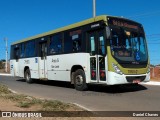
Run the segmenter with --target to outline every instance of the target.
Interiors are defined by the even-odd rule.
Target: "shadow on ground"
[[[99,92],[112,94],[119,93],[133,92],[145,90],[149,89],[144,86],[139,84],[128,84],[126,85],[116,85],[112,86],[98,85],[90,85],[88,86],[88,90],[86,91],[90,91]],[[70,84],[70,82],[54,81],[47,81],[33,80],[35,81],[31,84],[37,84],[41,85],[54,86],[58,87],[67,88],[74,89],[74,85]],[[19,79],[15,81],[21,82],[25,82],[25,80],[23,79]]]

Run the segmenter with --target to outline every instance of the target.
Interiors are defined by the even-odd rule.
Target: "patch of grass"
[[[23,102],[18,102],[20,103],[16,106],[23,108],[27,108],[31,107],[32,104],[30,102],[22,101]]]
[[[39,99],[33,98],[31,101],[32,104],[42,104],[43,101]]]
[[[70,107],[70,105],[66,103],[61,102],[56,100],[52,101],[54,100],[47,100],[43,102],[42,105],[42,111],[63,111]]]
[[[24,97],[23,99],[19,99],[18,102],[17,106],[23,108],[29,108],[34,105],[38,105],[42,108],[38,111],[63,111],[72,106],[68,105],[70,104],[65,103],[55,100],[42,100],[34,98],[30,99],[26,99],[26,96],[24,100]]]
[[[32,106],[33,105],[37,105],[35,104],[40,105],[41,105],[42,101],[38,99],[28,96],[22,95],[18,95],[18,97],[14,96],[13,98],[15,98],[11,100],[15,100],[18,102],[17,106],[23,108],[28,108]],[[16,100],[16,99],[17,99],[18,100]]]
[[[0,84],[0,94],[8,94],[12,93],[8,88],[7,86],[3,85]]]
[[[25,95],[12,94],[4,96],[7,100],[8,98],[9,100],[18,102],[23,101],[27,98],[26,97]]]

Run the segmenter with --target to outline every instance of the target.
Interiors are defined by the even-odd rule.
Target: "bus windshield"
[[[112,28],[111,29],[111,36],[112,36],[110,40],[111,52],[115,59],[119,60],[117,61],[121,61],[125,62],[125,61],[134,63],[145,62],[148,60],[148,55],[146,43],[146,40],[143,32],[134,31],[120,27],[114,27]]]

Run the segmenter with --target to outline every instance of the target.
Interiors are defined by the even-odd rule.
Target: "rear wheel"
[[[25,72],[25,78],[27,83],[32,83],[33,81],[31,78],[30,70],[28,68]]]
[[[76,73],[75,71],[73,78],[74,76],[74,85],[76,90],[83,91],[87,89],[86,79],[84,71],[82,69],[78,69],[77,71],[76,69]]]

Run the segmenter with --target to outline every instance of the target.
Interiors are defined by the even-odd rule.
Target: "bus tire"
[[[81,69],[80,69],[76,70],[76,72],[74,74],[74,85],[76,90],[82,91],[87,90],[88,87],[87,87],[85,74],[83,70]]]
[[[25,79],[27,83],[32,83],[33,81],[31,78],[30,70],[28,68],[25,72]]]

